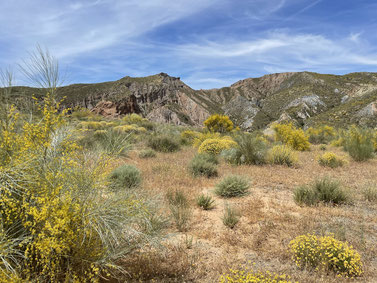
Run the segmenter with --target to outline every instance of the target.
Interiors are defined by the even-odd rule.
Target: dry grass
[[[186,271],[174,280],[170,278],[168,282],[215,282],[221,273],[232,267],[254,263],[256,268],[287,273],[295,280],[302,282],[348,282],[347,279],[337,278],[333,275],[320,274],[297,269],[290,259],[287,248],[289,241],[298,235],[309,233],[320,233],[333,232],[338,239],[347,241],[361,253],[365,268],[365,273],[363,277],[355,280],[359,282],[376,282],[377,274],[377,204],[365,201],[362,196],[362,191],[366,183],[377,182],[377,158],[359,164],[349,159],[349,163],[343,167],[333,169],[320,166],[317,161],[317,156],[323,153],[318,146],[312,146],[312,151],[299,153],[299,164],[293,168],[275,165],[253,166],[232,166],[221,162],[219,166],[219,176],[211,179],[191,177],[186,167],[195,153],[194,149],[186,148],[176,153],[159,154],[156,158],[147,160],[139,158],[136,153],[131,154],[129,162],[133,163],[142,171],[144,187],[153,194],[165,195],[168,190],[182,190],[186,192],[193,209],[192,221],[186,233],[194,239],[193,247],[185,252],[195,256],[195,265],[188,260],[186,268],[180,265],[179,269]],[[351,191],[354,204],[338,206],[301,207],[295,204],[293,197],[293,191],[296,186],[308,183],[321,176],[329,176],[340,180],[343,185]],[[243,175],[253,180],[249,195],[241,198],[227,200],[228,203],[239,209],[242,215],[239,222],[233,230],[225,227],[222,222],[224,201],[213,193],[214,186],[223,177],[230,174]],[[217,206],[212,210],[204,211],[195,205],[195,199],[201,193],[213,195]],[[172,225],[171,232],[175,234],[170,239],[180,240],[183,233],[176,233]],[[173,269],[174,264],[182,264],[177,258],[171,258],[169,267]],[[340,149],[328,146],[330,151],[341,153]]]

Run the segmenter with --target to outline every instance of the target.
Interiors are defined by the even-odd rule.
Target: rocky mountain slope
[[[345,126],[353,123],[371,127],[377,127],[377,73],[353,73],[341,76],[320,74],[308,72],[292,72],[267,75],[259,78],[251,78],[239,81],[230,86],[219,89],[203,90],[193,90],[178,78],[172,77],[164,73],[146,77],[137,78],[125,77],[117,81],[94,84],[76,84],[59,88],[58,95],[66,97],[64,107],[85,107],[97,113],[108,116],[117,116],[129,113],[139,113],[154,121],[172,123],[180,125],[200,125],[212,113],[223,113],[228,115],[243,129],[250,130],[263,128],[275,121],[291,120],[300,125],[307,126],[324,123],[339,126]],[[33,94],[37,96],[42,93],[40,89],[36,89],[24,87],[15,87],[12,92],[13,98],[17,101],[22,101]]]

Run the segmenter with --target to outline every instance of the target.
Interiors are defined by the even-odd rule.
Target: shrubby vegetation
[[[224,225],[231,229],[233,229],[239,221],[240,217],[240,212],[233,207],[226,203],[224,209],[224,213],[222,219]]]
[[[251,269],[230,269],[229,272],[222,275],[219,280],[219,283],[291,283],[290,276],[283,274],[278,274],[271,272],[255,271]]]
[[[215,189],[215,193],[220,196],[226,198],[243,196],[246,195],[250,186],[250,181],[246,178],[242,176],[234,175],[230,175],[228,176],[223,178],[220,183],[217,184]]]
[[[237,146],[237,143],[230,137],[226,136],[224,137],[213,139],[205,139],[199,147],[198,150],[199,153],[218,154],[222,152],[224,150],[232,148]]]
[[[318,161],[320,165],[332,168],[343,166],[345,162],[344,158],[341,157],[332,152],[326,152],[318,158]]]
[[[204,122],[205,127],[211,132],[215,132],[224,133],[232,131],[234,126],[233,123],[228,116],[224,115],[215,114],[213,115],[212,115],[206,120]]]
[[[156,152],[154,150],[150,149],[146,149],[141,151],[140,150],[139,157],[142,158],[152,158],[156,157]]]
[[[283,165],[292,166],[298,162],[298,158],[296,153],[289,147],[285,145],[276,145],[269,150],[268,155],[268,159],[271,164],[278,164]]]
[[[152,135],[148,140],[148,146],[152,148],[154,150],[160,152],[166,152],[164,153],[171,152],[175,152],[179,150],[180,149],[180,145],[178,141],[172,136],[166,135]]]
[[[296,150],[302,151],[309,150],[310,146],[309,139],[309,137],[302,129],[294,127],[292,123],[288,123],[290,124],[277,124],[273,125],[273,128],[275,132],[275,137],[276,141],[278,141],[282,142]]]
[[[326,144],[330,142],[336,135],[336,132],[334,128],[326,125],[323,125],[323,126],[315,128],[311,127],[306,130],[306,133],[309,137],[309,142],[315,144]]]
[[[209,195],[200,194],[197,198],[197,205],[204,210],[209,210],[213,208],[214,208],[215,204],[215,200]]]
[[[363,272],[363,265],[359,253],[346,243],[345,243],[334,238],[333,235],[319,237],[309,234],[305,235],[299,236],[290,242],[289,246],[293,255],[293,259],[297,266],[305,268],[311,268],[316,270],[331,271],[341,276],[350,277],[355,277],[360,276]]]
[[[191,210],[189,202],[184,192],[179,190],[174,190],[176,191],[169,191],[167,194],[167,199],[169,204],[170,210],[176,225],[178,231],[185,231],[188,229],[188,225],[191,217]]]
[[[217,166],[218,161],[216,157],[216,156],[209,154],[203,153],[205,154],[199,154],[195,155],[193,159],[191,161],[188,168],[190,173],[195,177],[199,177],[204,176],[208,178],[215,177],[218,175]]]
[[[118,191],[122,189],[131,189],[139,187],[141,183],[141,174],[139,170],[139,169],[132,165],[127,164],[119,166],[115,169],[109,174],[109,178],[111,182],[112,188]]]
[[[350,155],[355,161],[365,161],[374,157],[374,144],[373,142],[374,134],[372,130],[359,128],[353,125],[344,135],[343,147],[345,151],[347,151]]]

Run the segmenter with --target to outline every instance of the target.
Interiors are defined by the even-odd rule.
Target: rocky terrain
[[[114,117],[129,113],[139,113],[153,121],[172,123],[179,125],[200,125],[212,113],[223,113],[229,115],[235,123],[245,130],[251,130],[264,128],[274,121],[292,120],[299,125],[306,127],[317,124],[324,123],[336,126],[344,126],[355,123],[364,126],[377,127],[377,73],[353,73],[341,76],[304,72],[292,72],[266,75],[259,78],[250,78],[236,82],[229,87],[206,90],[193,90],[178,78],[162,73],[152,76],[136,78],[126,77],[116,81],[93,84],[75,84],[59,88],[57,93],[62,97],[66,97],[64,101],[64,107],[84,107],[102,115]],[[26,87],[15,87],[12,92],[14,100],[20,102],[31,96],[32,93],[38,97],[40,90]]]

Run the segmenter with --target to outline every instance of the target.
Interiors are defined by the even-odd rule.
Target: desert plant
[[[146,149],[141,151],[140,150],[139,157],[142,158],[152,158],[156,157],[156,152],[154,150],[150,149]]]
[[[365,186],[362,192],[363,196],[366,201],[373,202],[377,202],[377,185],[372,183],[370,183]]]
[[[233,123],[228,116],[224,115],[215,114],[213,115],[212,115],[204,121],[204,124],[207,129],[212,132],[216,132],[223,133],[232,131],[233,127]]]
[[[223,137],[215,139],[208,139],[204,140],[202,144],[199,146],[198,151],[199,153],[218,154],[222,152],[224,150],[232,148],[237,146],[237,143],[230,137],[225,136],[227,137]]]
[[[319,148],[321,151],[325,151],[327,148],[325,144],[323,144],[319,146]]]
[[[216,163],[218,162],[215,156],[208,154],[198,154],[194,156],[194,157],[191,161],[188,168],[190,173],[195,177],[197,177],[204,176],[208,178],[217,176],[218,174]]]
[[[363,266],[360,255],[351,247],[346,243],[338,240],[333,237],[333,235],[319,237],[309,234],[299,236],[292,240],[289,245],[292,255],[292,257],[297,266],[305,268],[312,268],[317,270],[332,271],[341,276],[352,277],[360,276],[363,272]]]
[[[171,152],[175,152],[179,150],[180,148],[179,142],[174,138],[176,137],[165,135],[154,135],[149,138],[148,142],[148,146],[152,148],[154,150],[160,152],[166,152],[164,153]]]
[[[167,198],[172,216],[173,216],[178,231],[182,232],[187,230],[188,226],[191,216],[191,211],[189,202],[186,196],[183,191],[177,190],[173,191],[169,191],[167,194]]]
[[[111,187],[116,190],[124,189],[126,188],[131,189],[139,187],[141,183],[141,174],[139,170],[139,169],[132,165],[127,164],[119,166],[110,173],[109,178],[111,182]]]
[[[309,138],[302,129],[294,127],[292,123],[288,123],[290,124],[277,124],[273,125],[273,128],[275,132],[275,137],[276,141],[280,141],[291,147],[296,150],[303,151],[307,150],[310,148],[310,144],[308,140]]]
[[[131,138],[130,134],[125,134],[119,133],[113,130],[107,130],[97,141],[96,139],[96,144],[99,150],[109,155],[110,156],[126,156],[131,147],[131,142],[132,136]]]
[[[271,164],[278,164],[283,165],[292,166],[297,163],[298,158],[296,153],[289,147],[285,145],[277,145],[275,146],[269,150],[268,155],[268,159]]]
[[[336,132],[334,128],[326,125],[323,125],[323,126],[315,128],[311,127],[307,129],[305,133],[309,136],[309,142],[315,144],[326,144],[332,140],[336,135]]]
[[[228,204],[225,204],[223,217],[222,218],[223,224],[231,229],[233,229],[238,222],[239,222],[240,216],[240,212]]]
[[[351,157],[356,161],[365,161],[374,157],[373,131],[372,130],[359,128],[355,126],[351,126],[346,133],[344,139],[344,150],[348,152]]]
[[[339,181],[332,179],[328,177],[322,177],[324,178],[317,179],[311,184],[308,186],[301,186],[297,188],[294,193],[294,197],[295,201],[299,204],[314,205],[320,202],[334,204],[343,204],[349,202],[350,200],[348,192],[341,188]]]
[[[220,133],[214,132],[210,132],[206,131],[208,132],[198,133],[195,138],[194,136],[193,143],[193,147],[198,148],[205,140],[210,139],[220,139],[221,137]]]
[[[334,168],[339,167],[344,165],[345,161],[342,157],[336,155],[335,153],[331,152],[326,152],[318,158],[318,161],[321,166],[324,166]]]
[[[216,185],[215,192],[216,194],[222,197],[228,198],[233,197],[237,197],[246,195],[250,186],[250,183],[248,179],[242,176],[234,175],[230,175],[225,177]]]
[[[197,198],[197,205],[203,209],[204,210],[209,210],[213,208],[214,208],[214,206],[215,200],[209,195],[200,194]]]
[[[182,143],[187,144],[193,145],[195,139],[199,137],[201,133],[199,132],[194,131],[190,130],[186,130],[182,132],[181,132],[180,136]]]
[[[241,283],[291,283],[290,276],[283,274],[278,274],[273,272],[267,271],[266,272],[260,271],[255,271],[251,269],[237,268],[239,269],[230,269],[228,273],[223,273],[219,279],[219,283],[236,283],[234,282]]]

